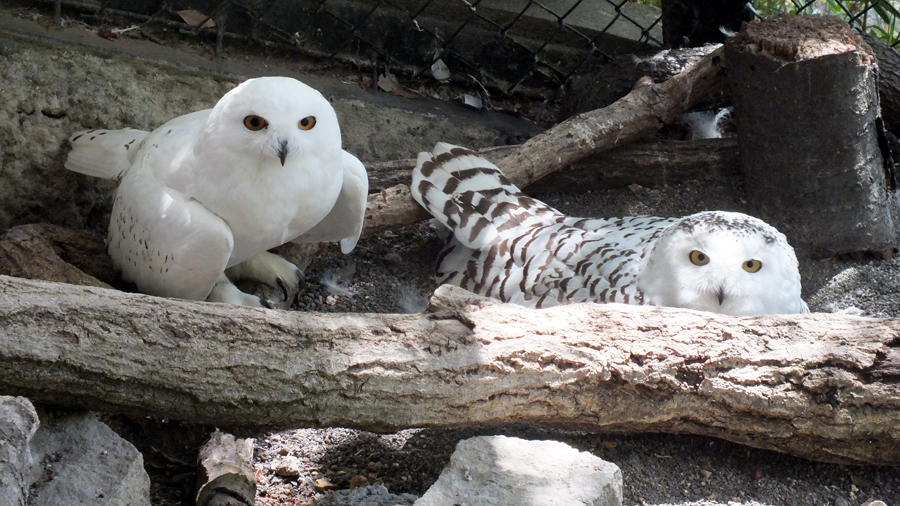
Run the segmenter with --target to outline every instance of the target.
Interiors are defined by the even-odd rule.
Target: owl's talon
[[[300,281],[299,270],[294,264],[275,254],[268,252],[264,252],[254,257],[227,269],[226,274],[231,280],[244,279],[252,279],[273,287],[279,288],[282,292],[284,301],[288,301],[292,295],[299,290]]]
[[[219,277],[206,299],[209,302],[217,302],[254,307],[264,307],[270,309],[276,309],[274,305],[269,301],[260,297],[243,292],[235,286],[224,273]]]
[[[284,298],[283,296],[284,301],[287,301],[289,296],[287,287],[286,286],[284,282],[281,278],[276,278],[276,282],[279,288],[281,288]]]

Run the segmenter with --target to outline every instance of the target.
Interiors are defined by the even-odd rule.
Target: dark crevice
[[[67,113],[62,110],[52,109],[48,109],[46,108],[41,110],[41,114],[47,117],[55,119],[61,119],[66,117]]]

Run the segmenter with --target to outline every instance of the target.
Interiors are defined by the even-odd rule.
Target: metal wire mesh
[[[387,69],[406,76],[443,78],[442,69],[447,68],[453,79],[475,81],[489,88],[507,93],[556,87],[592,64],[610,61],[614,55],[654,51],[663,46],[662,13],[667,4],[704,4],[694,0],[250,0],[106,0],[93,2],[81,0],[62,3],[91,11],[87,16],[126,15],[145,25],[157,23],[177,26],[183,33],[216,38],[220,46],[229,39],[244,39],[269,47],[286,48],[330,60],[349,61],[366,68]],[[857,29],[872,33],[895,46],[899,41],[897,0],[848,1],[756,0],[756,15],[828,13],[840,16]],[[195,17],[190,19],[177,13],[191,12]]]

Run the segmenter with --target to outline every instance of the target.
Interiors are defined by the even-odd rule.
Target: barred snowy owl
[[[566,303],[592,301],[679,307],[735,315],[809,312],[800,295],[801,287],[797,260],[784,235],[759,219],[740,213],[711,211],[678,218],[641,216],[607,219],[571,218],[537,200],[522,194],[494,165],[464,149],[439,142],[433,153],[420,153],[412,178],[412,196],[447,229],[446,245],[439,258],[436,273],[438,282],[458,285],[473,292],[530,307],[542,308]]]
[[[66,166],[70,170],[102,178],[122,179],[115,196],[108,236],[108,248],[115,266],[144,293],[178,298],[216,301],[258,306],[267,302],[239,291],[222,272],[233,278],[253,278],[282,288],[286,294],[299,283],[299,270],[291,263],[265,251],[290,241],[305,242],[339,241],[345,254],[354,248],[362,227],[368,186],[366,170],[356,158],[342,150],[337,116],[328,101],[317,91],[292,78],[266,77],[248,80],[224,95],[213,108],[177,117],[151,132],[136,130],[90,130],[73,134]]]

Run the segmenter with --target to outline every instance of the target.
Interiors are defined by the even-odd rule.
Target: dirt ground
[[[615,463],[623,469],[625,505],[689,505],[856,506],[876,498],[891,506],[900,504],[900,467],[858,467],[822,464],[703,437],[665,434],[603,435],[560,431],[534,424],[461,430],[411,429],[395,434],[382,435],[340,428],[298,430],[258,436],[254,463],[258,480],[258,505],[309,504],[349,485],[352,477],[363,476],[369,484],[385,484],[390,492],[422,495],[447,463],[457,441],[477,434],[502,434],[531,439],[556,439]],[[306,268],[307,280],[294,309],[310,311],[419,312],[435,286],[430,269],[441,247],[428,222],[364,236],[353,253],[342,256],[334,245],[326,247]],[[454,104],[460,90],[422,85],[419,92],[447,102],[437,112],[408,107],[408,122],[380,128],[395,144],[376,142],[360,129],[349,133],[351,149],[365,161],[404,158],[438,140],[449,140],[474,147],[526,137],[539,130],[523,123],[465,110]],[[900,317],[900,263],[896,260],[801,259],[804,297],[813,311],[842,312],[880,317]],[[640,214],[678,216],[708,209],[750,212],[739,178],[728,178],[654,189],[644,188],[576,194],[537,194],[540,199],[571,215],[605,217]],[[144,452],[155,505],[191,505],[197,443],[207,429],[182,426],[174,421],[118,421],[114,426]],[[182,54],[180,64],[219,76],[248,75],[259,70],[260,58],[268,63],[272,55],[246,55],[235,50],[224,57],[231,70],[222,73],[220,61],[210,64],[209,43],[178,42],[159,51]],[[371,107],[369,100],[394,104],[404,98],[370,91],[358,95],[366,80],[359,71],[303,64],[300,70],[316,79],[346,81],[349,109]],[[15,5],[0,12],[0,23],[24,21],[47,25],[46,12]],[[85,52],[83,37],[91,28],[72,21],[59,37],[70,37],[70,52]],[[284,456],[296,456],[301,464],[299,476],[283,477],[275,474],[276,462]],[[64,224],[102,227],[102,209],[89,209]],[[544,104],[530,104],[520,116],[547,118]],[[417,122],[427,113],[443,117],[442,132],[428,130],[435,123]],[[37,211],[8,215],[3,226],[39,215]],[[138,52],[141,41],[123,41],[115,50]],[[16,40],[11,58],[16,58],[27,44]],[[59,163],[61,153],[49,153],[47,163]],[[161,112],[135,118],[152,123]],[[50,210],[83,209],[71,203]],[[102,189],[91,187],[91,195],[101,198]],[[52,132],[54,143],[65,137]]]

